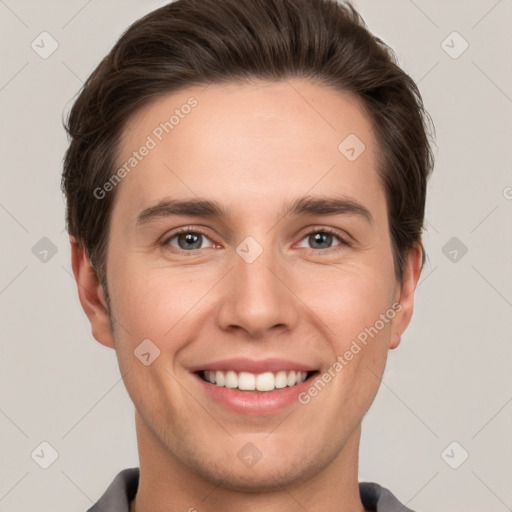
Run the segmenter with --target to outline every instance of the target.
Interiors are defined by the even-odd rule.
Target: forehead
[[[122,182],[118,186],[117,194],[139,209],[164,196],[198,196],[238,203],[240,207],[246,207],[249,197],[252,204],[259,204],[267,210],[285,197],[294,198],[317,192],[323,195],[334,191],[349,196],[367,196],[370,202],[382,197],[380,182],[376,171],[378,151],[371,124],[359,99],[348,92],[338,91],[300,79],[276,82],[257,81],[240,84],[211,84],[206,87],[191,87],[158,98],[130,118],[122,135],[117,164],[126,168]]]

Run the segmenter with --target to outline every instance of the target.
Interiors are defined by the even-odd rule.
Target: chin
[[[311,460],[291,461],[285,458],[280,459],[280,463],[276,463],[276,459],[264,461],[262,457],[253,467],[245,467],[237,460],[237,464],[230,462],[217,464],[213,461],[197,464],[196,469],[202,478],[213,483],[221,488],[231,491],[250,493],[258,493],[280,491],[287,487],[298,484],[311,478],[318,470],[319,463]]]

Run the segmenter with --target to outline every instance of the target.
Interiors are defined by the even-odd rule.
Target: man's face
[[[312,476],[336,461],[343,450],[357,450],[360,423],[377,391],[389,348],[397,345],[407,320],[397,304],[403,292],[395,279],[385,197],[377,172],[378,148],[370,122],[355,97],[301,80],[275,83],[260,82],[192,88],[158,99],[131,118],[124,132],[118,162],[121,167],[138,150],[140,159],[117,186],[108,246],[107,271],[116,350],[126,387],[136,407],[138,431],[147,449],[191,472],[233,488],[264,488]],[[225,211],[223,216],[173,207],[168,201],[210,201]],[[272,391],[244,390],[227,386],[250,386],[263,373],[258,385],[277,388]],[[301,199],[322,199],[309,207],[286,212]],[[179,119],[168,133],[160,126],[176,112]],[[321,209],[329,200],[338,200],[337,208]],[[182,107],[192,95],[198,103],[191,108]],[[294,385],[293,369],[306,381]],[[144,145],[150,148],[143,157],[138,149]],[[213,374],[220,383],[204,381]]]

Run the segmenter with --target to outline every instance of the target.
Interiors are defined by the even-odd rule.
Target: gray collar
[[[139,467],[121,470],[96,504],[86,512],[129,512],[129,506],[130,502],[135,496],[137,491],[139,479]],[[406,507],[387,489],[376,483],[370,482],[360,482],[359,485],[360,494],[363,505],[367,511],[380,512],[415,512]]]

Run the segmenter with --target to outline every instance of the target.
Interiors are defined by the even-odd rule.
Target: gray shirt
[[[97,503],[86,512],[129,512],[130,501],[135,497],[137,491],[139,478],[139,468],[136,467],[123,470],[118,474]],[[366,510],[376,512],[415,512],[400,503],[396,497],[387,489],[376,483],[368,482],[360,482],[359,485],[361,500]]]

